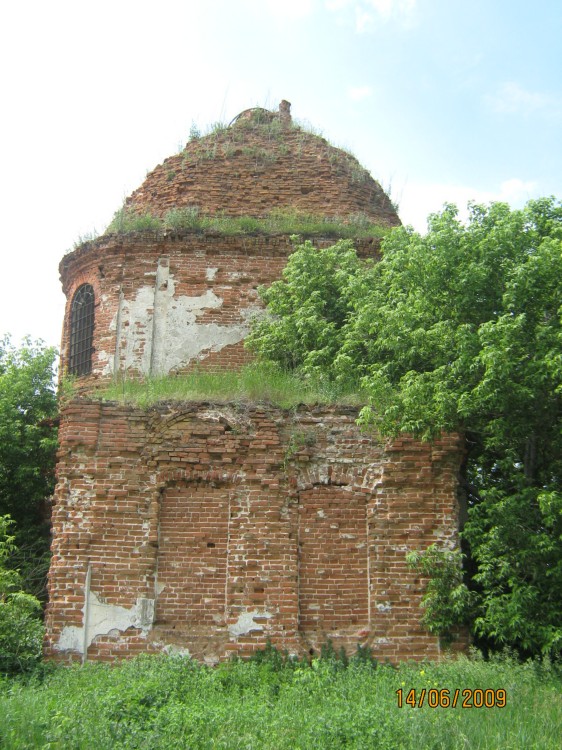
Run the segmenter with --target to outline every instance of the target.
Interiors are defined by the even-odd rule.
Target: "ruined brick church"
[[[424,583],[406,564],[406,552],[438,542],[454,547],[458,536],[458,475],[462,452],[456,435],[426,445],[406,436],[389,443],[356,427],[357,409],[346,406],[303,406],[288,411],[265,403],[166,402],[147,408],[100,400],[95,389],[114,377],[180,374],[194,368],[239,368],[251,359],[244,345],[251,317],[261,308],[257,288],[278,279],[292,249],[290,237],[283,233],[245,232],[237,235],[164,223],[139,231],[113,230],[65,255],[59,268],[67,303],[61,347],[61,371],[77,376],[80,391],[62,409],[45,652],[60,659],[110,659],[144,652],[177,651],[209,663],[262,648],[267,642],[296,654],[317,652],[328,640],[350,652],[367,645],[378,659],[437,658],[440,642],[419,624]],[[277,113],[258,108],[242,112],[228,127],[190,141],[184,150],[155,168],[125,202],[125,215],[164,219],[180,209],[199,216],[260,217],[290,211],[347,221],[361,216],[378,225],[394,226],[400,222],[385,192],[353,157],[293,123],[288,102],[282,102]],[[380,247],[375,237],[354,243],[361,257],[376,257]],[[334,238],[314,237],[317,247],[333,244]]]

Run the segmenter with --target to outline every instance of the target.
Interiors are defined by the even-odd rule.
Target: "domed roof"
[[[214,215],[264,217],[276,210],[301,212],[317,216],[346,218],[362,216],[374,223],[389,226],[399,225],[400,221],[389,199],[380,186],[352,155],[331,145],[324,139],[293,123],[288,102],[282,101],[278,113],[259,108],[245,110],[227,126],[216,125],[208,135],[192,137],[182,152],[167,159],[150,172],[142,185],[126,199],[125,211],[135,214],[150,214],[163,219],[171,209],[192,207],[204,215]]]

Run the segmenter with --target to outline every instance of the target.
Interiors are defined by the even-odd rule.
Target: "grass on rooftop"
[[[343,386],[319,377],[305,377],[284,371],[277,367],[260,363],[255,363],[236,371],[207,372],[198,370],[188,374],[175,376],[149,377],[142,379],[117,379],[99,394],[105,400],[112,400],[147,407],[159,402],[205,400],[216,402],[266,403],[283,408],[289,408],[302,404],[325,404],[364,405],[366,401],[359,388],[352,385]]]
[[[171,231],[215,232],[229,236],[251,234],[297,234],[303,237],[320,236],[348,239],[369,238],[381,238],[389,232],[388,228],[373,223],[367,216],[360,214],[343,217],[324,217],[293,210],[276,210],[261,218],[248,216],[233,217],[217,215],[209,216],[202,214],[196,206],[172,209],[162,218],[147,213],[139,214],[122,208],[117,211],[105,234],[114,233],[124,234],[142,231]]]

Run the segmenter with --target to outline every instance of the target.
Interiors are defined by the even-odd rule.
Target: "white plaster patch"
[[[97,353],[99,363],[104,365],[102,369],[101,374],[105,376],[108,375],[112,375],[114,370],[113,363],[114,365],[113,357],[109,355],[106,351],[102,350]]]
[[[376,605],[376,609],[380,612],[383,613],[391,611],[392,607],[390,602],[386,602],[380,603]]]
[[[167,373],[174,368],[187,363],[193,359],[204,359],[207,353],[221,350],[226,346],[238,343],[246,337],[249,331],[248,327],[242,324],[236,325],[222,326],[214,323],[204,324],[189,323],[179,315],[169,318],[168,336],[165,344],[166,348],[158,363],[158,372]]]
[[[190,654],[189,649],[172,644],[168,644],[162,648],[163,652],[172,657],[190,658]]]
[[[231,635],[235,636],[246,635],[254,631],[263,631],[264,629],[263,624],[255,622],[254,618],[265,618],[269,619],[274,616],[266,611],[253,610],[252,612],[248,611],[241,614],[235,624],[229,626],[228,629]]]
[[[152,626],[154,615],[154,600],[139,597],[135,605],[130,609],[102,602],[94,592],[90,591],[89,607],[87,629],[86,648],[90,645],[97,636],[110,634],[112,631],[123,632],[132,627],[140,629],[145,637]],[[83,654],[84,644],[84,627],[70,626],[65,626],[55,647],[59,651],[73,650]],[[82,609],[84,620],[85,605]]]
[[[216,275],[218,271],[218,268],[214,268],[211,267],[207,268],[205,273],[206,279],[210,281],[214,280]]]
[[[74,626],[65,626],[55,647],[58,651],[75,651],[81,653],[83,652],[83,628]]]
[[[121,308],[121,328],[120,355],[124,357],[124,369],[135,368],[147,375],[150,371],[150,364],[152,344],[152,329],[154,298],[154,286],[145,286],[138,291],[134,300],[128,301],[124,299]]]
[[[258,317],[262,317],[265,313],[264,309],[260,306],[256,305],[251,305],[247,307],[240,310],[240,314],[245,322],[251,322]]]
[[[259,308],[252,306],[240,311],[241,320],[238,324],[222,325],[215,323],[198,324],[197,320],[206,310],[219,309],[224,303],[211,289],[198,296],[185,296],[174,297],[175,283],[172,276],[163,265],[154,285],[147,285],[138,290],[134,300],[122,300],[120,312],[119,360],[121,368],[138,370],[144,374],[166,374],[174,369],[187,364],[194,359],[202,359],[210,352],[215,352],[243,340],[249,332],[249,320]],[[206,271],[208,281],[213,279],[218,269],[210,268]],[[104,374],[112,374],[111,356],[104,369]],[[110,324],[110,330],[116,330],[118,322],[118,313]]]

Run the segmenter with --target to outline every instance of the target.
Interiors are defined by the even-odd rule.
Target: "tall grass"
[[[378,748],[385,750],[558,750],[562,726],[562,678],[558,670],[533,663],[521,665],[506,659],[490,663],[465,659],[437,664],[404,664],[397,668],[373,665],[360,658],[346,667],[332,659],[290,663],[274,658],[250,662],[226,663],[212,669],[178,657],[141,657],[113,667],[97,664],[69,668],[63,666],[41,681],[6,681],[0,685],[0,746],[8,750],[28,748],[119,750],[123,748],[257,750],[358,750]],[[397,690],[421,689],[506,689],[506,708],[462,708],[398,707]]]
[[[234,217],[219,215],[210,216],[201,214],[197,206],[171,209],[162,219],[149,213],[140,214],[123,208],[117,211],[104,234],[114,233],[125,234],[134,232],[171,230],[175,231],[212,232],[229,236],[253,234],[295,234],[305,237],[319,236],[326,237],[355,239],[366,238],[380,238],[389,232],[388,228],[373,223],[367,216],[360,214],[338,217],[324,217],[290,209],[279,209],[272,211],[265,217],[240,216]]]
[[[103,399],[135,404],[144,407],[163,401],[173,401],[210,400],[216,402],[268,403],[284,408],[290,408],[300,404],[337,404],[359,405],[365,403],[365,396],[352,385],[344,386],[333,383],[324,378],[304,377],[287,372],[275,366],[256,363],[235,371],[206,372],[199,370],[180,376],[149,377],[141,380],[121,378],[116,380],[99,394]]]

